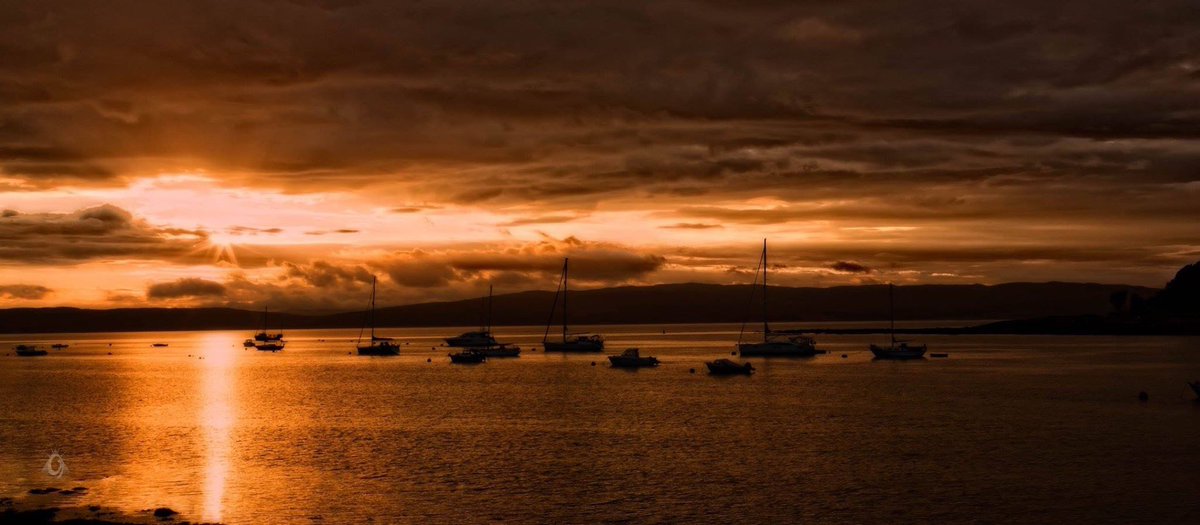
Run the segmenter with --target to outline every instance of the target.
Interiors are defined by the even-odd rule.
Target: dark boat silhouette
[[[474,350],[468,349],[457,353],[453,353],[449,354],[452,363],[461,364],[476,364],[484,362],[487,357],[483,354]]]
[[[254,335],[253,340],[260,342],[273,342],[282,340],[283,336],[283,332],[274,333],[270,333],[267,331],[269,312],[269,307],[265,306],[262,321],[262,325],[259,331]]]
[[[630,368],[653,367],[658,366],[660,363],[656,357],[650,356],[641,356],[638,348],[629,348],[619,355],[613,355],[608,357],[612,367],[621,368]]]
[[[872,344],[868,347],[874,355],[876,359],[891,359],[895,360],[922,359],[927,351],[927,345],[911,345],[906,341],[898,341],[895,336],[894,315],[894,286],[889,282],[890,341],[890,346],[884,347]]]
[[[277,341],[261,342],[253,346],[258,350],[263,351],[277,352],[285,349],[286,342],[282,340],[275,340]]]
[[[568,334],[568,285],[569,259],[565,257],[559,284],[555,291],[554,301],[547,324],[542,344],[546,352],[591,353],[602,352],[604,348],[604,340],[602,336],[597,334]],[[563,309],[562,328],[562,336],[561,341],[550,341],[549,334],[554,314],[556,309],[561,292]]]
[[[762,307],[763,337],[762,342],[743,342],[743,337],[745,333],[745,322],[740,330],[737,348],[741,357],[809,357],[818,354],[815,345],[815,341],[812,337],[802,334],[779,332],[774,332],[770,329],[768,312],[767,297],[768,256],[766,239],[764,239],[763,246],[756,275],[761,271],[762,277]]]
[[[522,350],[518,346],[506,343],[501,343],[494,346],[472,348],[471,350],[490,358],[497,357],[519,357]]]
[[[493,287],[489,284],[489,290],[486,300],[482,306],[483,310],[481,328],[477,331],[466,332],[457,336],[444,339],[446,346],[473,349],[483,354],[487,357],[517,357],[520,353],[520,347],[506,343],[499,343],[492,334],[492,307]]]
[[[705,362],[710,374],[717,375],[749,375],[753,373],[755,369],[750,363],[737,363],[728,359],[716,359],[718,360]]]
[[[256,343],[254,339],[247,339],[243,341],[243,346],[247,348],[254,347]]]
[[[57,343],[52,345],[51,344],[51,348],[58,350],[65,349],[69,347],[69,345],[67,344],[61,343]]]
[[[356,343],[356,348],[359,355],[376,356],[394,356],[399,354],[400,350],[399,345],[393,342],[393,338],[383,337],[379,337],[375,335],[375,320],[374,316],[376,297],[376,279],[373,275],[372,282],[372,289],[369,308],[363,329],[360,329],[359,339]],[[370,331],[369,341],[363,345],[363,334],[367,325],[369,325]]]
[[[48,352],[39,348],[34,345],[19,344],[13,347],[17,356],[29,357],[34,356],[44,356],[48,354]]]

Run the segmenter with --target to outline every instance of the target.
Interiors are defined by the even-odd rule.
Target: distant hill
[[[1136,286],[1051,282],[990,285],[930,285],[898,286],[895,293],[897,319],[953,320],[1004,319],[1105,314],[1111,309],[1111,296],[1120,292],[1148,297],[1158,292],[1154,289]],[[716,285],[691,283],[650,286],[631,286],[571,292],[571,323],[576,324],[694,323],[760,320],[761,302],[752,302],[750,285]],[[253,329],[261,323],[261,312],[224,308],[133,308],[111,309],[48,308],[16,308],[0,310],[0,333],[90,332],[231,329]],[[768,292],[772,321],[845,321],[886,319],[888,296],[885,284],[820,288],[771,287]],[[425,303],[377,309],[376,315],[380,326],[466,326],[478,324],[481,310],[479,299]],[[554,292],[530,291],[495,296],[494,301],[494,325],[537,325],[546,323]],[[271,314],[271,328],[341,328],[361,326],[365,314],[360,311],[327,315]]]

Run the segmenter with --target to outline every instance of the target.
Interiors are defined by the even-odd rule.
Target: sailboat
[[[872,344],[868,347],[877,359],[919,359],[923,357],[927,350],[927,345],[910,345],[905,341],[898,341],[895,336],[894,309],[894,286],[889,282],[890,341],[890,345],[887,348]]]
[[[496,340],[493,336],[490,329],[491,320],[492,286],[489,286],[489,293],[486,300],[482,306],[485,313],[479,330],[467,332],[454,337],[445,338],[447,346],[453,347],[470,348],[495,346],[498,344]]]
[[[263,325],[259,332],[255,334],[253,346],[258,350],[263,351],[277,352],[283,350],[286,344],[283,339],[283,332],[271,333],[267,332],[268,308],[264,306]]]
[[[264,311],[262,325],[261,329],[254,336],[254,341],[265,342],[280,341],[283,337],[283,333],[280,332],[272,334],[267,332],[267,323],[269,312],[269,307],[264,306]]]
[[[556,290],[554,301],[547,324],[542,344],[546,352],[602,352],[604,347],[604,340],[602,336],[597,334],[568,334],[568,310],[567,306],[568,288],[569,258],[565,258],[558,288]],[[554,314],[561,293],[563,308],[562,331],[562,341],[550,341],[549,334]]]
[[[777,332],[772,332],[769,325],[769,321],[767,301],[767,284],[768,264],[766,239],[764,239],[759,263],[763,278],[762,295],[763,336],[762,342],[741,342],[745,331],[745,323],[740,331],[737,349],[742,357],[808,357],[817,354],[814,339],[808,335]]]
[[[392,338],[382,337],[375,336],[375,319],[374,315],[376,298],[376,279],[373,275],[372,282],[372,289],[368,316],[365,324],[370,326],[370,339],[365,345],[362,337],[366,327],[361,328],[356,347],[359,355],[380,356],[391,356],[398,355],[400,350],[398,345],[392,341]]]

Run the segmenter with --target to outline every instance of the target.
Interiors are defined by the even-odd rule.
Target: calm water
[[[80,501],[136,509],[169,505],[189,518],[233,523],[475,523],[479,522],[816,523],[1039,522],[1200,523],[1200,407],[1184,394],[1184,380],[1200,378],[1200,340],[1193,338],[970,336],[924,337],[932,349],[952,356],[919,362],[872,362],[863,345],[879,337],[823,335],[817,341],[832,354],[804,360],[753,360],[760,372],[752,377],[715,378],[704,375],[702,361],[728,355],[736,326],[605,327],[612,352],[635,345],[665,361],[659,369],[631,372],[609,369],[601,356],[566,356],[527,351],[541,336],[541,328],[500,328],[498,334],[527,348],[522,357],[475,366],[449,365],[445,348],[431,348],[448,329],[389,330],[410,343],[397,359],[348,356],[355,331],[294,331],[286,351],[275,354],[242,349],[243,331],[3,337],[3,353],[16,341],[69,341],[72,347],[41,358],[0,357],[0,495],[20,495],[32,487],[85,485],[92,491]],[[41,468],[55,449],[70,469],[64,480],[51,479]],[[1135,399],[1141,389],[1152,395],[1148,404]]]

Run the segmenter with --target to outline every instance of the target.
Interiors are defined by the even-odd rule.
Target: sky
[[[763,238],[769,239],[772,283],[804,287],[868,283],[986,283],[1059,280],[1162,286],[1180,266],[1200,259],[1200,8],[1195,0],[944,2],[922,0],[577,2],[564,0],[491,2],[281,1],[121,2],[4,2],[0,13],[0,306],[230,306],[309,310],[361,308],[376,275],[383,305],[474,297],[494,284],[498,293],[555,287],[563,256],[572,257],[572,284],[582,287],[688,282],[751,283]]]

